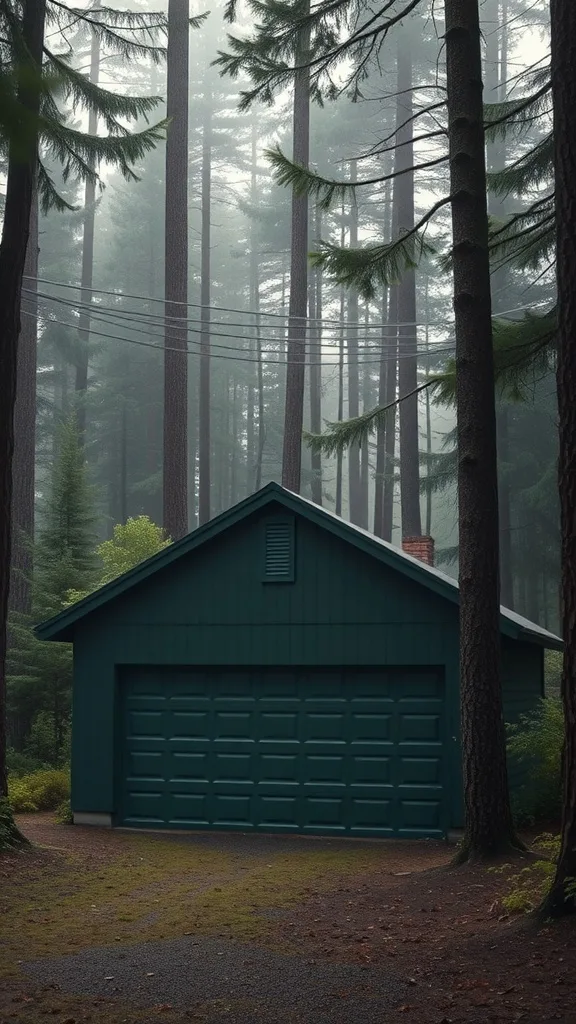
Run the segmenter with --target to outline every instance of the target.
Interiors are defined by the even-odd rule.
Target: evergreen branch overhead
[[[345,450],[353,445],[360,445],[370,437],[377,429],[385,424],[390,413],[405,400],[435,386],[435,378],[431,377],[426,381],[405,395],[399,397],[389,404],[375,408],[357,417],[344,421],[326,423],[327,430],[322,434],[316,435],[305,431],[304,439],[310,449],[316,453],[321,453],[327,456],[333,456]]]
[[[553,367],[555,358],[557,325],[556,310],[552,309],[544,315],[527,314],[520,320],[506,320],[496,317],[493,321],[493,338],[495,383],[503,397],[514,402],[526,401],[533,389],[535,380],[544,373],[549,373]],[[448,363],[444,372],[436,376],[435,402],[441,405],[453,405],[455,400],[456,362],[452,358]]]
[[[87,76],[71,67],[67,60],[60,57],[45,49],[48,64],[60,77],[60,89],[64,94],[65,99],[72,102],[73,110],[80,106],[93,111],[104,120],[107,130],[111,133],[122,131],[118,118],[133,120],[143,117],[147,120],[147,115],[162,101],[160,96],[136,97],[128,96],[113,92],[92,83]]]
[[[505,102],[485,105],[485,130],[488,141],[493,141],[506,136],[512,132],[520,134],[526,130],[526,126],[541,119],[550,103],[551,82],[547,74],[545,83],[533,94],[518,100],[509,100]]]
[[[58,0],[48,0],[50,6],[77,18],[80,23],[90,29],[99,39],[103,45],[117,53],[124,59],[149,59],[157,65],[165,58],[165,47],[158,45],[158,37],[164,37],[167,33],[167,16],[160,12],[135,12],[106,7],[102,7],[95,10],[69,7]]]
[[[553,133],[549,133],[526,153],[500,171],[488,174],[487,178],[489,187],[494,194],[506,197],[513,194],[521,197],[545,184],[550,182],[553,177],[554,143]]]
[[[167,122],[163,121],[139,132],[130,132],[126,129],[124,135],[91,136],[41,115],[39,122],[39,132],[47,157],[53,156],[62,166],[63,180],[67,181],[70,177],[98,182],[98,175],[95,168],[100,162],[111,164],[117,168],[126,180],[139,180],[137,175],[131,166],[139,162],[164,139]]]
[[[373,298],[378,288],[398,281],[406,269],[416,267],[424,256],[435,255],[435,248],[425,240],[423,229],[439,210],[450,203],[450,196],[440,200],[415,224],[414,228],[387,243],[375,244],[356,249],[344,249],[330,243],[322,242],[319,251],[311,254],[311,261],[313,265],[324,269],[339,284],[356,287],[365,299]]]
[[[404,174],[431,168],[447,161],[447,156],[442,157],[387,174],[381,175],[353,183],[326,178],[315,172],[294,163],[284,156],[279,146],[265,150],[265,155],[273,167],[275,179],[279,185],[291,187],[299,195],[308,195],[317,199],[319,207],[326,210],[330,209],[334,203],[353,199],[358,188],[382,183],[397,178]]]
[[[322,80],[329,76],[332,69],[341,65],[343,60],[351,60],[353,65],[351,80],[362,77],[365,62],[373,51],[373,40],[380,45],[391,30],[418,7],[422,0],[405,0],[401,12],[392,13],[397,0],[385,0],[364,22],[359,18],[356,0],[339,0],[315,6],[307,14],[307,5],[301,0],[295,3],[284,0],[252,0],[249,6],[253,14],[261,19],[249,39],[228,34],[229,52],[219,51],[213,64],[220,69],[220,74],[237,78],[242,71],[247,73],[253,82],[253,88],[242,93],[240,109],[248,109],[256,100],[270,104],[277,90],[288,86],[299,71],[309,70],[312,89],[322,96]],[[296,59],[302,31],[311,32],[312,41],[310,52],[313,56],[306,60]],[[235,4],[229,4],[226,11],[227,21],[236,14]],[[353,24],[350,32],[342,40],[342,29]],[[329,95],[334,88],[330,82]]]

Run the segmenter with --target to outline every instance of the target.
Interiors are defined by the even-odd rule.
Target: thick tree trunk
[[[13,823],[7,799],[6,740],[6,645],[11,551],[12,465],[14,446],[14,414],[16,398],[22,281],[25,263],[38,154],[38,134],[34,131],[13,140],[8,151],[8,169],[0,254],[0,360],[2,367],[0,378],[0,828],[3,844],[9,845],[22,839]],[[28,55],[28,75],[24,75],[18,99],[36,120],[40,104],[40,77],[46,8],[46,0],[26,0],[23,7],[22,32]]]
[[[498,544],[499,539],[495,405],[483,111],[481,53],[478,0],[445,0],[448,120],[453,239],[454,295],[456,349],[456,399],[458,454],[461,721],[465,818],[465,833],[459,860],[491,858],[520,845],[515,836],[509,798],[501,685]]]
[[[188,132],[189,48],[189,0],[168,0],[167,83],[167,116],[170,122],[167,137],[166,154],[165,225],[165,330],[164,385],[163,474],[163,525],[167,534],[175,540],[185,535],[188,529],[187,452],[187,330],[186,326],[188,291]]]
[[[383,509],[385,461],[386,423],[380,423],[377,429],[376,444],[376,458],[374,496],[374,532],[376,536],[383,537]],[[379,367],[378,390],[378,404],[381,408],[385,404],[387,381],[389,352],[388,323],[388,311],[389,289],[385,288],[383,293],[381,307],[381,320],[383,325],[381,333],[381,344],[382,348]],[[386,182],[385,195],[384,238],[389,241],[392,231],[392,180]],[[384,173],[389,173],[392,165],[388,162],[384,162]]]
[[[384,488],[385,456],[386,423],[379,423],[376,438],[376,458],[374,496],[374,534],[381,538],[383,534],[383,510]],[[386,396],[388,361],[388,327],[382,326],[381,341],[382,349],[380,357],[378,388],[378,406],[382,408],[385,404]],[[388,317],[388,289],[385,289],[382,300],[381,310],[382,324],[386,324]]]
[[[313,300],[311,314],[313,321],[310,332],[310,430],[312,434],[320,435],[322,427],[322,369],[321,364],[322,342],[322,272],[320,268],[315,268],[312,273],[312,290]],[[311,451],[311,466],[312,474],[311,487],[312,499],[317,505],[322,505],[323,492],[322,469],[322,457],[320,451]],[[315,236],[314,243],[316,246],[321,239],[322,231],[322,217],[320,208],[316,206],[314,229]]]
[[[559,917],[576,911],[576,744],[576,297],[574,287],[576,271],[576,7],[572,0],[551,0],[551,43],[552,91],[554,114],[558,308],[558,362],[557,385],[559,409],[559,486],[562,546],[562,568],[561,579],[564,656],[562,679],[562,696],[565,718],[565,742],[563,754],[563,805],[560,854],[553,886],[543,908],[545,916]]]
[[[340,287],[340,319],[339,346],[338,379],[338,405],[337,418],[338,422],[342,422],[344,415],[344,379],[345,357],[345,318],[346,300],[344,288]],[[336,457],[336,482],[335,511],[337,515],[342,515],[343,480],[343,449],[338,449]],[[343,202],[341,214],[340,247],[343,248],[346,240],[346,224],[345,207]]]
[[[394,523],[394,504],[396,468],[395,464],[396,444],[396,406],[392,407],[397,395],[398,367],[397,353],[398,337],[398,286],[394,285],[390,288],[389,299],[389,326],[387,340],[389,344],[384,405],[391,407],[386,420],[386,427],[384,461],[384,483],[382,529],[382,538],[391,543]]]
[[[210,326],[211,313],[210,309],[211,293],[211,212],[212,138],[212,99],[210,95],[205,99],[206,105],[202,141],[201,253],[201,345],[200,368],[199,419],[199,525],[209,521],[211,514],[211,468],[210,464],[211,440],[210,394],[211,390]]]
[[[415,391],[418,382],[417,373],[416,284],[414,269],[404,271],[398,286],[398,310],[399,394],[402,399],[399,409],[400,433],[400,478],[402,525],[403,536],[418,536],[422,533],[421,520],[419,477],[419,437],[418,396],[404,397]],[[398,34],[397,107],[397,119],[395,172],[401,176],[396,177],[398,230],[401,235],[414,227],[414,172],[406,170],[414,165],[413,124],[412,118],[414,113],[412,60],[409,45],[405,40],[405,34],[401,30]]]
[[[497,446],[499,462],[499,517],[500,539],[500,591],[502,604],[510,609],[514,608],[512,565],[511,497],[508,475],[509,450],[508,435],[508,409],[503,401],[497,406]],[[486,71],[485,78],[488,102],[503,102],[506,97],[506,87],[508,60],[507,0],[492,0],[489,5],[484,6],[482,13],[486,21]],[[509,273],[507,267],[498,267],[492,275],[492,308],[495,315],[506,308],[506,295]],[[493,172],[503,169],[506,163],[506,139],[488,140],[486,149],[488,169]],[[488,196],[489,212],[492,216],[500,218],[506,214],[506,201],[492,192]],[[502,32],[497,30],[502,24]],[[501,49],[498,43],[501,37]]]
[[[302,442],[305,382],[308,252],[308,197],[292,192],[291,257],[290,286],[284,433],[283,445],[282,482],[286,488],[299,493],[301,484]],[[309,160],[310,113],[309,71],[306,67],[310,45],[310,28],[302,30],[296,56],[296,64],[303,68],[295,74],[293,128],[293,162],[308,168]]]
[[[362,393],[362,412],[366,414],[373,406],[370,346],[369,342],[370,332],[370,303],[366,300],[364,321],[365,327],[364,358],[361,363]],[[366,529],[370,529],[369,517],[370,463],[368,435],[364,435],[361,446],[361,470],[360,474],[362,519]]]
[[[78,331],[76,373],[75,383],[78,427],[80,439],[84,440],[86,425],[86,406],[88,385],[90,330],[91,321],[89,307],[92,303],[95,223],[96,187],[94,180],[87,179],[85,183],[80,301],[80,312],[78,320]],[[93,31],[91,43],[90,72],[90,82],[97,86],[99,82],[100,62],[100,37]],[[88,134],[96,136],[98,128],[98,117],[96,112],[90,109],[88,121]],[[93,10],[98,10],[101,5],[100,0],[96,0]],[[95,171],[95,165],[91,165],[91,170]]]
[[[360,410],[359,387],[359,344],[358,340],[359,300],[358,289],[351,287],[348,294],[347,325],[348,371],[348,415],[350,419],[358,418]],[[349,445],[348,454],[349,499],[349,517],[351,522],[362,527],[367,527],[363,517],[361,482],[361,447],[359,443]],[[351,203],[349,218],[349,245],[352,250],[358,247],[358,208],[355,195]],[[350,163],[350,172],[349,179],[351,183],[357,181],[357,161],[353,159]]]
[[[427,479],[430,475],[430,469],[432,453],[432,426],[431,405],[430,388],[427,388],[425,394],[426,436],[427,471]],[[432,489],[428,483],[426,493],[425,536],[430,537],[432,534]],[[429,322],[430,318],[429,303],[429,279],[427,275],[426,281],[425,296],[425,346],[427,357],[430,350],[429,345]],[[430,376],[430,370],[429,359],[427,358],[426,377],[428,380]]]
[[[38,306],[37,297],[38,255],[38,195],[34,189],[29,226],[29,236],[25,266],[26,287],[29,293],[26,304],[28,314],[23,319],[18,345],[17,389],[14,417],[13,487],[12,500],[12,549],[10,587],[10,611],[27,615],[31,612],[32,548],[34,537],[36,401],[37,343],[37,319]]]
[[[264,447],[265,443],[265,404],[262,343],[261,339],[259,255],[257,244],[256,224],[253,218],[251,229],[250,252],[250,285],[251,307],[254,311],[254,321],[256,344],[257,401],[258,405],[257,428],[255,439],[254,464],[250,461],[248,465],[248,493],[261,488]],[[251,148],[251,201],[254,210],[258,201],[258,152],[257,148],[258,136],[257,120],[252,123]]]

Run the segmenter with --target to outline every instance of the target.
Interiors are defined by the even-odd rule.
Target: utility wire
[[[125,343],[153,349],[161,353],[167,351],[177,352],[189,355],[199,355],[200,351],[166,346],[162,343],[157,344],[105,333],[97,331],[41,314],[37,314],[28,310],[22,309],[22,314],[45,324],[56,324],[109,340],[116,340]],[[284,359],[282,352],[273,352],[269,357],[264,354],[260,358],[216,353],[211,354],[212,358],[229,360],[234,362],[269,363],[275,363],[282,366],[302,361]],[[306,366],[335,367],[340,366],[340,362],[314,361],[304,360]],[[359,358],[360,366],[371,365],[380,365],[381,358],[373,359]],[[407,353],[385,357],[386,361],[394,361],[398,358],[414,358],[415,353]],[[453,353],[454,345],[441,351],[447,353]]]
[[[74,312],[89,311],[90,319],[107,324],[115,328],[122,328],[155,337],[164,337],[164,324],[161,320],[156,324],[162,332],[148,330],[134,324],[132,314],[122,311],[114,311],[107,308],[74,302],[23,289],[24,296],[63,305]],[[379,344],[363,335],[359,335],[357,340],[370,346],[370,353],[374,355],[396,350],[397,345],[396,340]],[[309,339],[308,344],[309,349],[337,348],[340,343],[340,337],[330,341],[325,338],[320,340]],[[411,355],[430,355],[442,350],[443,342],[437,342],[424,347],[415,347]],[[205,326],[211,337],[229,338],[239,342],[243,340],[240,335],[223,332],[213,331],[213,322]],[[174,340],[188,333],[201,334],[206,332],[190,328],[185,328],[183,321],[180,333],[169,333],[165,336]],[[278,345],[284,340],[280,338],[263,336],[259,332],[258,337],[259,342]],[[211,341],[211,348],[222,348],[227,351],[234,350],[234,345],[221,345]],[[180,321],[172,318],[168,323],[174,332],[179,329]],[[344,324],[338,330],[339,335],[352,328],[351,324]],[[252,325],[244,325],[243,330],[253,330]],[[253,336],[244,339],[247,343],[256,340]],[[246,345],[238,347],[242,351],[246,351]],[[196,345],[200,342],[189,342]]]
[[[261,310],[247,310],[235,307],[226,307],[207,304],[175,302],[171,305],[200,309],[209,309],[214,312],[229,312],[254,317],[265,317],[286,320],[290,319],[288,313],[281,314],[268,312]],[[139,301],[160,303],[164,305],[164,298],[139,295],[102,289],[83,289],[92,293],[112,296],[118,299],[133,299]],[[369,325],[371,329],[383,329],[389,327],[416,327],[453,326],[453,320],[443,320],[426,322],[378,323]],[[26,280],[43,284],[80,291],[80,286],[59,282],[44,278],[25,275]],[[516,313],[530,311],[541,305],[547,305],[546,299],[539,302],[521,306],[498,313],[496,318],[500,319]],[[302,317],[296,319],[310,323],[331,324],[342,329],[342,321],[337,319]],[[201,322],[198,318],[194,321],[191,317],[191,322]],[[182,324],[186,318],[182,318]]]

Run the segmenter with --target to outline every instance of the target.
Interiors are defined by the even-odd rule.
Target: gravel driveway
[[[40,960],[23,965],[24,972],[39,985],[56,984],[62,992],[97,997],[108,996],[133,1005],[156,1006],[163,1004],[190,1011],[193,1018],[217,1022],[224,1018],[232,1024],[261,1024],[281,1021],[293,1024],[348,1024],[357,1020],[365,1024],[384,1024],[397,1020],[398,1007],[415,991],[409,980],[370,966],[342,965],[284,955],[234,941],[185,937],[130,946],[95,948],[74,955]]]

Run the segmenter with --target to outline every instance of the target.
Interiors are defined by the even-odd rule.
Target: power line
[[[116,340],[125,343],[154,349],[160,353],[168,351],[197,356],[199,351],[167,346],[161,343],[157,344],[105,333],[86,328],[27,310],[22,309],[22,314],[45,324],[56,324],[109,340]],[[209,354],[210,358],[255,363],[274,363],[283,366],[299,361],[285,359],[281,352],[273,352],[268,358],[264,353],[261,358],[215,353]],[[304,360],[306,366],[338,367],[340,362],[313,361]],[[380,365],[381,359],[365,359],[359,358],[360,366],[373,365]],[[398,358],[414,358],[415,353],[399,355],[395,354],[384,358],[388,361],[394,361]],[[442,351],[446,353],[453,353],[454,345]]]
[[[54,281],[38,277],[36,278],[25,275],[26,280],[32,281],[57,287],[111,296],[117,299],[133,299],[139,301],[160,303],[165,304],[164,298],[153,297],[93,288],[82,289],[80,285],[73,285]],[[213,312],[238,313],[245,316],[256,317],[265,317],[284,320],[289,320],[289,313],[278,314],[261,310],[248,310],[232,307],[227,307],[194,303],[170,302],[171,305],[184,306],[188,308],[207,309]],[[367,325],[373,330],[391,327],[401,327],[450,326],[453,322],[447,320],[427,324],[423,322],[377,323]],[[296,318],[309,324],[330,324],[335,329],[342,329],[342,323],[340,319],[318,318],[306,317]],[[168,318],[183,323],[202,323],[200,318],[183,318]],[[142,311],[139,315],[144,316],[155,316]]]
[[[110,310],[109,308],[74,302],[23,289],[24,295],[62,305],[76,312],[86,311],[91,320],[107,323],[116,328],[124,328],[154,337],[164,336],[164,321],[152,322],[162,330],[162,335],[155,331],[151,331],[134,324],[133,316],[130,312]],[[364,335],[359,335],[354,339],[369,345],[371,354],[383,353],[396,350],[397,344],[396,340],[378,344]],[[340,343],[340,337],[330,342],[326,338],[319,340],[309,339],[306,346],[310,349],[336,348]],[[242,340],[239,335],[213,330],[214,324],[208,321],[205,330],[211,337],[229,338],[238,342]],[[419,348],[417,344],[413,353],[428,356],[440,351],[445,343],[438,342]],[[278,344],[283,340],[277,337],[266,337],[258,333],[257,340],[261,343]],[[352,329],[358,331],[359,325],[344,324],[337,332],[341,334]],[[211,347],[224,349],[229,352],[234,346],[220,344],[210,341]],[[182,326],[181,334],[187,333],[201,334],[205,332]],[[170,325],[176,333],[179,321],[170,320]],[[167,333],[169,338],[176,339],[180,335]],[[252,325],[244,325],[243,330],[253,330]],[[253,336],[244,340],[252,342],[256,340]],[[198,346],[200,342],[189,342]],[[239,350],[246,351],[245,345]]]
[[[24,276],[26,280],[63,288],[111,296],[117,299],[133,299],[139,301],[160,303],[165,304],[164,298],[153,297],[102,289],[88,288],[82,289],[80,285],[73,285],[39,277]],[[252,317],[265,317],[286,320],[290,319],[288,313],[273,313],[260,310],[247,310],[234,307],[228,307],[195,303],[172,302],[171,305],[200,309],[207,309],[213,312],[230,312]],[[380,330],[392,327],[453,327],[453,320],[441,320],[424,322],[413,321],[398,323],[377,323],[364,325],[372,330]],[[498,313],[495,318],[501,319],[516,313],[531,311],[542,305],[548,305],[547,300],[540,300],[540,302],[521,306]],[[341,319],[317,318],[306,317],[296,318],[309,324],[332,324],[335,329],[342,329],[343,325]],[[188,318],[169,318],[183,323],[192,322],[202,323],[200,318]],[[141,316],[152,315],[141,312]]]

